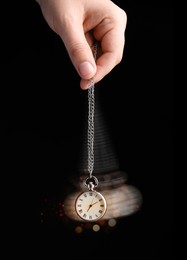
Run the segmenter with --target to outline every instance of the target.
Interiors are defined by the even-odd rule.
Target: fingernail
[[[80,64],[78,70],[79,68],[79,72],[81,76],[85,76],[88,75],[94,71],[94,67],[88,62],[86,61]]]

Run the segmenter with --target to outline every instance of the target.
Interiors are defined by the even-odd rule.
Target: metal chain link
[[[89,176],[91,179],[94,167],[94,121],[95,103],[95,95],[94,91],[95,89],[94,80],[93,77],[90,81],[88,91],[88,168]],[[95,44],[94,47],[93,54],[96,61],[97,49],[97,44]]]

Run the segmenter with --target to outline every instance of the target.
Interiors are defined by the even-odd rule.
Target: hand
[[[91,205],[92,206],[98,203],[98,201],[94,203]]]
[[[87,89],[88,87],[89,80],[94,77],[94,82],[97,83],[111,71],[116,65],[120,63],[122,59],[125,40],[125,32],[127,19],[125,11],[109,0],[51,0],[36,0],[40,6],[44,17],[49,25],[61,38],[66,48],[70,58],[74,66],[81,78],[80,85],[81,89]],[[100,48],[99,46],[98,55],[95,62],[92,51],[92,48],[95,41],[99,42]]]
[[[87,212],[88,212],[90,208],[94,205],[98,203],[98,201],[96,201],[96,202],[92,204],[93,203],[90,204],[88,210],[87,208]]]
[[[92,206],[91,204],[90,204],[87,210],[87,213],[89,211]]]

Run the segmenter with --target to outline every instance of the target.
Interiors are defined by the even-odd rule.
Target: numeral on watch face
[[[106,202],[104,197],[99,193],[95,191],[86,191],[79,195],[75,203],[75,208],[77,213],[81,219],[89,221],[95,221],[101,218],[105,214],[106,210]]]

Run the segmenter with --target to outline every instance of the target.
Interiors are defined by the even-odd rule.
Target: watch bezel
[[[99,192],[94,190],[93,191],[87,190],[89,191],[84,191],[79,194],[76,199],[75,204],[75,210],[80,219],[81,219],[87,222],[96,222],[100,220],[105,214],[107,210],[107,205],[105,197]],[[85,193],[90,193],[90,192],[98,194],[102,199],[104,203],[104,209],[102,214],[100,214],[98,218],[91,219],[87,219],[80,215],[77,208],[77,202],[80,197]]]

